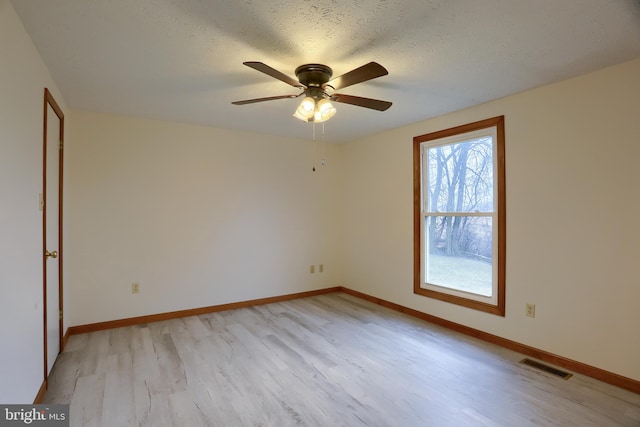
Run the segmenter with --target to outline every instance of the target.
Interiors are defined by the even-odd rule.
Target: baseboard
[[[41,385],[39,390],[33,402],[33,404],[38,404],[42,403],[45,394],[47,389],[47,383],[45,379]]]
[[[592,366],[523,344],[444,319],[413,309],[375,297],[344,287],[340,287],[340,291],[348,294],[409,315],[472,337],[503,347],[566,369],[636,393],[640,394],[640,381],[626,377]]]
[[[184,317],[248,307],[273,303],[326,294],[340,291],[340,287],[328,288],[264,298],[198,308],[135,317],[69,327],[67,331],[67,335],[72,335],[129,326]]]

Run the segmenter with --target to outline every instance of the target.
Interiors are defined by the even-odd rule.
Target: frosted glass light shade
[[[305,97],[302,101],[295,112],[293,116],[303,121],[307,122],[314,117],[315,103],[314,99],[310,97]]]
[[[328,99],[321,99],[316,105],[314,113],[314,122],[321,122],[325,121],[329,119],[335,115],[336,111],[335,107],[330,103]]]

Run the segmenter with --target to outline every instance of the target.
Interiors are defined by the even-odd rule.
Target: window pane
[[[427,247],[425,254],[425,282],[431,284],[490,297],[492,296],[492,280],[493,276],[492,261],[492,217],[450,216],[430,216],[425,218],[425,243]]]
[[[493,194],[493,139],[490,135],[458,143],[431,147],[427,149],[428,160],[426,166],[429,192],[427,196],[429,212],[490,212],[494,211]]]

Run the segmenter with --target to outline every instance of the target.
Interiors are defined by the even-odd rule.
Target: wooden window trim
[[[487,119],[435,132],[414,137],[413,142],[414,220],[414,293],[447,302],[501,316],[505,316],[506,280],[506,203],[505,178],[505,144],[504,115]],[[497,182],[498,236],[497,301],[496,305],[428,289],[421,286],[421,198],[421,157],[420,146],[424,142],[461,134],[495,126],[497,135],[496,152],[496,169],[498,177]]]

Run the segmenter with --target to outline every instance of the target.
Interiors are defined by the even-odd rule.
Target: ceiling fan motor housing
[[[295,73],[300,83],[310,88],[315,87],[320,88],[331,79],[333,72],[331,68],[322,64],[305,64],[296,68]]]

